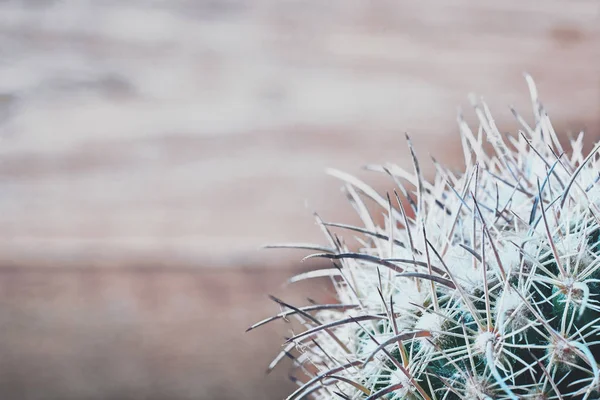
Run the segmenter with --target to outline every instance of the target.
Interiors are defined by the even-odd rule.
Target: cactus
[[[316,220],[328,238],[328,245],[288,245],[317,251],[306,258],[322,257],[331,261],[331,267],[297,275],[291,282],[322,277],[331,279],[338,302],[297,307],[273,297],[282,308],[280,314],[251,326],[249,330],[276,319],[299,322],[303,330],[294,332],[269,368],[273,368],[286,356],[293,359],[293,380],[299,386],[287,399],[384,399],[395,400],[528,399],[600,399],[600,223],[600,161],[596,147],[584,158],[583,133],[570,141],[570,148],[564,151],[538,98],[533,80],[526,75],[534,110],[533,126],[512,110],[522,129],[517,135],[501,135],[484,101],[472,101],[480,126],[474,133],[459,115],[458,124],[464,151],[465,172],[457,175],[434,161],[437,173],[433,182],[424,180],[416,153],[408,138],[413,167],[410,173],[395,165],[369,166],[390,176],[396,188],[383,196],[358,179],[337,171],[331,172],[344,181],[345,192],[364,224],[364,228]],[[352,250],[332,229],[347,230],[356,236],[361,248]],[[364,201],[374,202],[384,215],[384,224],[378,227]]]

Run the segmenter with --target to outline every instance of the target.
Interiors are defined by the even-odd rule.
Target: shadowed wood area
[[[529,122],[531,105],[522,72],[532,74],[560,137],[586,130],[588,143],[600,139],[600,3],[596,0],[508,0],[500,2],[450,1],[252,0],[143,0],[33,0],[0,3],[0,353],[0,398],[73,400],[118,399],[174,400],[281,399],[291,390],[284,367],[265,378],[263,373],[287,331],[282,324],[243,334],[248,325],[279,310],[265,296],[273,292],[296,304],[327,295],[321,281],[285,290],[279,285],[300,268],[294,263],[306,253],[291,251],[256,252],[260,244],[290,241],[325,243],[310,213],[315,209],[327,220],[358,223],[336,180],[323,174],[327,166],[354,173],[381,189],[390,189],[389,179],[359,169],[363,164],[393,162],[411,168],[403,133],[410,131],[425,174],[433,173],[429,153],[444,163],[458,167],[462,158],[458,145],[457,106],[461,106],[468,121],[475,122],[466,97],[470,91],[485,96],[503,133],[518,130],[508,107],[513,104]]]
[[[279,311],[279,307],[268,300],[266,293],[272,293],[294,304],[306,304],[308,295],[319,302],[328,300],[325,285],[302,285],[283,290],[280,285],[289,277],[289,270],[201,270],[175,269],[168,271],[153,268],[127,269],[63,269],[0,268],[0,325],[3,329],[0,344],[0,392],[3,398],[22,399],[143,399],[154,400],[175,399],[214,400],[237,399],[281,399],[293,388],[286,376],[287,359],[269,376],[265,375],[266,367],[280,349],[278,345],[289,331],[281,321],[244,334],[250,325]]]

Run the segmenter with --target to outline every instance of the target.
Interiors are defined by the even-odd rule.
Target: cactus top
[[[360,180],[335,170],[330,172],[343,180],[347,196],[362,220],[362,228],[317,220],[328,240],[328,245],[289,245],[318,251],[310,256],[331,259],[331,267],[298,275],[292,281],[329,277],[339,303],[297,307],[276,299],[283,311],[272,319],[282,318],[300,323],[269,368],[273,368],[286,355],[293,359],[293,379],[299,386],[288,398],[421,400],[546,399],[600,399],[600,184],[600,158],[596,148],[584,155],[583,133],[572,139],[564,150],[538,97],[533,81],[527,76],[534,112],[531,124],[513,111],[522,128],[516,135],[501,135],[485,102],[472,101],[480,126],[473,132],[460,116],[458,121],[464,152],[465,170],[458,174],[436,163],[436,176],[431,182],[423,178],[417,153],[408,140],[414,166],[410,172],[391,164],[369,167],[388,175],[395,186],[381,195]],[[384,222],[378,225],[369,212],[370,201],[384,213]],[[358,247],[345,243],[335,230],[346,230],[356,237]]]

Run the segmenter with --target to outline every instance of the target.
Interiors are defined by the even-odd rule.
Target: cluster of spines
[[[273,298],[283,309],[279,315],[251,326],[250,330],[274,319],[295,319],[306,329],[289,338],[270,369],[286,356],[292,357],[299,387],[288,399],[312,398],[321,399],[530,399],[534,400],[599,398],[600,381],[600,239],[600,162],[596,148],[583,158],[583,134],[572,140],[570,156],[564,151],[539,100],[531,78],[527,77],[534,108],[535,125],[531,128],[521,116],[512,111],[524,129],[516,136],[504,136],[499,132],[484,102],[473,102],[481,126],[475,134],[460,117],[459,122],[467,172],[458,176],[436,163],[436,179],[431,183],[423,179],[417,155],[409,139],[414,171],[409,173],[394,165],[369,166],[392,177],[397,187],[384,197],[358,179],[337,171],[331,172],[345,182],[345,190],[365,227],[324,222],[316,217],[329,242],[327,246],[292,244],[283,247],[302,248],[318,252],[306,258],[321,257],[331,260],[333,267],[297,275],[291,282],[320,277],[331,278],[339,303],[298,307]],[[362,248],[352,251],[333,230],[344,229],[360,235],[357,239]],[[384,226],[376,225],[364,200],[375,202],[386,214]],[[494,151],[486,152],[486,140]]]

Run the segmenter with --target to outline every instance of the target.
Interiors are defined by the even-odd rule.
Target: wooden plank
[[[325,218],[353,222],[335,181],[322,174],[325,167],[333,166],[366,176],[380,189],[385,181],[359,172],[363,163],[394,161],[409,166],[402,133],[410,130],[423,159],[431,152],[447,163],[458,164],[455,117],[457,105],[467,108],[466,95],[470,90],[486,95],[504,131],[516,130],[506,106],[513,103],[527,116],[529,107],[522,71],[532,72],[557,127],[563,134],[585,128],[593,139],[600,133],[600,66],[598,2],[593,0],[558,1],[511,0],[499,2],[448,1],[286,1],[176,1],[148,3],[140,0],[125,2],[38,1],[34,7],[16,2],[0,3],[0,83],[2,144],[0,148],[0,262],[34,265],[75,265],[92,262],[108,266],[138,264],[149,260],[167,265],[276,265],[291,253],[268,256],[254,252],[261,243],[284,240],[321,241],[309,213],[316,208]]]

